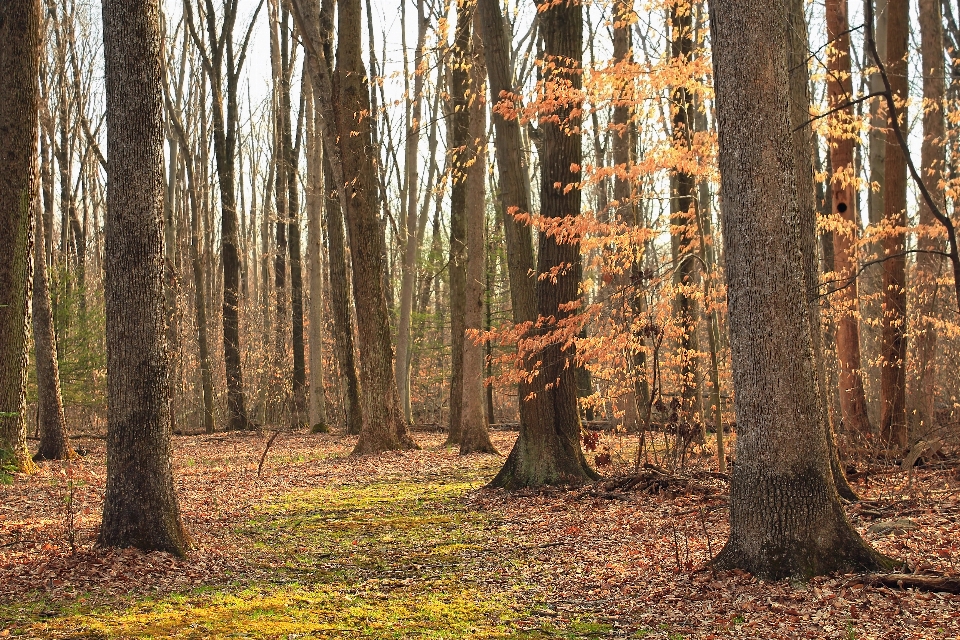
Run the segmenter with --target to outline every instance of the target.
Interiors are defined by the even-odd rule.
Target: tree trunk
[[[34,460],[64,460],[74,456],[68,437],[61,393],[56,340],[49,289],[46,263],[44,216],[37,215],[36,242],[34,250],[33,315],[34,345],[37,382],[38,426],[40,434],[40,444]]]
[[[696,231],[695,222],[695,177],[687,171],[675,170],[671,176],[670,225],[674,266],[674,316],[679,332],[678,359],[680,364],[679,383],[681,400],[680,420],[692,423],[699,386],[697,359],[698,344],[697,339],[698,312],[695,298],[697,286],[697,265],[690,254]],[[672,5],[670,10],[671,32],[671,54],[675,65],[684,65],[692,63],[693,43],[693,16],[690,4]],[[672,91],[671,102],[674,146],[687,153],[692,145],[692,98],[686,87],[681,84]]]
[[[718,122],[723,226],[727,273],[730,331],[738,434],[736,463],[731,483],[730,540],[714,562],[720,568],[742,568],[764,578],[807,577],[836,571],[879,567],[883,559],[865,544],[844,516],[832,475],[822,412],[801,242],[802,195],[798,198],[797,148],[792,136],[791,103],[798,98],[790,85],[789,66],[791,43],[787,36],[790,21],[780,0],[719,0],[710,6]]]
[[[361,57],[360,0],[340,0],[338,8],[337,76],[338,82],[335,99],[343,182],[340,186],[349,228],[349,238],[353,268],[353,287],[356,306],[364,312],[357,315],[360,348],[359,375],[364,419],[355,454],[373,454],[388,450],[416,448],[403,415],[394,373],[389,317],[382,281],[385,266],[382,251],[382,230],[377,214],[375,163],[377,156],[371,144],[368,81]]]
[[[305,425],[308,419],[307,413],[303,294],[303,280],[299,194],[299,153],[302,135],[303,108],[298,122],[297,143],[291,145],[290,118],[287,118],[288,129],[284,132],[285,166],[287,173],[288,205],[288,229],[290,262],[293,365],[292,388],[292,425],[297,428]]]
[[[312,430],[325,432],[329,430],[326,413],[323,364],[324,306],[324,275],[322,269],[322,255],[323,240],[321,232],[323,213],[322,209],[324,193],[322,168],[323,164],[322,144],[315,122],[318,117],[313,107],[313,86],[304,73],[303,89],[305,93],[304,106],[306,113],[306,143],[305,147],[307,164],[306,201],[306,212],[308,223],[309,303],[309,422]]]
[[[325,189],[324,213],[327,230],[327,247],[329,258],[329,272],[335,348],[341,371],[346,383],[346,399],[347,433],[359,435],[364,424],[354,343],[354,326],[350,302],[351,280],[348,276],[346,259],[344,217],[331,164],[331,156],[339,153],[339,148],[331,148],[324,142],[323,173]],[[333,8],[333,0],[324,0],[321,6],[320,23],[326,62],[329,66],[326,71],[332,76]],[[318,108],[320,119],[324,117],[322,111]],[[320,90],[314,83],[314,92]]]
[[[160,550],[183,556],[189,543],[181,522],[173,481],[168,398],[168,358],[164,336],[163,251],[162,217],[163,195],[163,165],[162,42],[159,1],[104,0],[103,7],[108,149],[108,187],[105,226],[105,282],[108,416],[107,477],[99,546],[134,546],[144,550]]]
[[[408,120],[404,162],[405,174],[405,200],[402,207],[401,247],[402,251],[400,303],[398,325],[396,367],[396,379],[406,420],[412,420],[411,407],[410,359],[411,346],[411,320],[418,260],[422,235],[418,218],[418,175],[421,168],[418,157],[419,142],[422,116],[423,88],[424,73],[421,67],[428,23],[424,15],[424,0],[417,0],[417,43],[414,58],[414,87],[411,95],[409,84],[409,70],[406,66],[406,52],[404,56],[405,89],[408,96],[407,103]],[[405,20],[401,17],[401,28],[405,32]],[[401,12],[405,17],[406,6],[404,2]],[[458,25],[460,20],[460,14],[458,9]]]
[[[798,228],[804,291],[814,357],[816,386],[820,399],[817,409],[819,423],[824,433],[834,482],[840,496],[852,500],[857,498],[845,478],[839,459],[832,427],[827,410],[826,372],[818,292],[820,271],[817,250],[817,209],[813,167],[812,131],[810,125],[810,81],[806,63],[809,45],[803,0],[789,0],[788,7],[789,12],[787,37],[789,46],[788,57],[790,92],[790,115],[795,157],[794,162],[798,211]]]
[[[869,438],[872,432],[868,416],[861,366],[858,283],[857,279],[858,261],[856,242],[859,230],[859,215],[856,190],[857,178],[853,162],[857,134],[852,106],[837,111],[831,120],[831,128],[835,133],[828,139],[830,152],[832,212],[839,218],[840,229],[833,232],[834,261],[832,267],[843,287],[833,294],[833,305],[840,311],[836,331],[836,347],[839,364],[839,391],[841,411],[844,428],[850,433],[863,438]],[[836,108],[849,101],[853,93],[851,73],[850,46],[847,0],[827,0],[826,10],[828,39],[832,44],[833,54],[829,57],[828,90],[830,108]]]
[[[906,162],[892,127],[886,133],[885,147],[884,221],[888,227],[884,235],[883,294],[882,337],[881,404],[880,437],[885,446],[894,449],[904,449],[907,445],[906,414],[906,366],[907,346],[906,323],[906,259],[904,253],[906,246],[906,208],[907,174]],[[908,96],[907,59],[909,39],[909,0],[887,0],[887,50],[885,63],[894,97],[901,104],[902,126],[907,124],[907,109],[904,101]]]
[[[288,364],[288,333],[291,317],[288,313],[286,273],[288,216],[288,172],[286,168],[286,141],[290,118],[289,57],[286,19],[282,24],[279,14],[279,2],[272,2],[271,57],[274,91],[273,161],[275,168],[274,199],[277,216],[275,227],[274,282],[275,302],[274,368],[268,404],[274,407],[270,421],[279,424],[288,407],[289,396],[284,382]]]
[[[944,114],[945,96],[945,70],[943,18],[940,0],[919,0],[922,68],[924,103],[920,173],[923,177],[925,185],[941,211],[945,211],[945,197],[938,181],[944,176],[946,135]],[[910,416],[912,436],[919,437],[934,426],[935,416],[937,321],[936,301],[937,293],[937,279],[943,267],[943,257],[919,252],[916,262],[916,276],[914,290],[918,324],[915,350],[917,361],[916,373],[912,391]],[[917,241],[918,248],[930,251],[944,251],[938,223],[929,207],[920,202],[920,230]]]
[[[25,412],[26,408],[25,390],[32,269],[33,218],[38,208],[36,200],[40,190],[36,145],[38,129],[39,99],[39,75],[41,48],[41,9],[39,0],[10,0],[0,5],[0,147],[3,151],[0,161],[0,246],[4,247],[5,257],[0,262],[0,464],[12,463],[23,472],[32,468],[26,444]]]
[[[581,427],[577,403],[575,347],[564,348],[565,338],[561,335],[550,336],[540,348],[545,334],[552,332],[570,332],[574,329],[559,324],[570,319],[569,305],[578,301],[580,278],[579,241],[557,242],[556,236],[540,233],[537,274],[546,274],[556,269],[556,276],[537,280],[536,291],[538,318],[534,339],[529,341],[538,345],[536,353],[527,356],[527,367],[540,363],[537,375],[529,385],[519,385],[522,396],[520,434],[510,455],[491,485],[506,489],[557,484],[579,484],[596,478],[597,474],[587,465],[581,446]],[[545,0],[537,3],[544,41],[544,58],[557,66],[545,67],[541,90],[560,101],[552,116],[542,118],[540,128],[543,136],[541,163],[541,214],[545,219],[560,223],[579,214],[581,205],[581,116],[582,98],[579,94],[582,84],[581,72],[583,16],[582,5],[576,2],[558,4]]]
[[[464,374],[463,368],[466,297],[466,236],[465,221],[467,202],[467,184],[468,168],[472,160],[470,150],[470,118],[469,103],[473,98],[469,76],[470,66],[469,51],[471,36],[472,11],[467,0],[459,0],[454,42],[451,53],[452,59],[451,84],[452,106],[449,148],[451,173],[449,270],[451,347],[450,407],[447,445],[459,444],[463,429],[462,420]]]
[[[472,39],[473,48],[469,60],[470,102],[466,110],[469,116],[468,156],[471,163],[467,168],[466,184],[465,231],[466,256],[464,325],[466,330],[483,330],[485,281],[485,245],[484,236],[486,201],[487,139],[485,82],[486,78],[482,45],[478,34],[474,32]],[[464,337],[462,363],[463,368],[460,455],[478,452],[497,453],[490,439],[484,409],[484,362],[483,347],[470,337]]]
[[[513,319],[515,323],[535,321],[537,314],[534,286],[536,281],[530,276],[534,268],[531,230],[529,226],[514,219],[512,213],[531,213],[527,167],[523,158],[519,124],[516,118],[506,118],[499,112],[493,111],[492,116],[495,132],[495,147],[503,214]],[[494,101],[499,101],[502,92],[514,92],[509,61],[510,49],[498,0],[477,0],[477,6],[491,93]]]

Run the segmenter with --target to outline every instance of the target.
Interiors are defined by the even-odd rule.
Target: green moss
[[[483,472],[472,471],[444,482],[384,481],[378,483],[290,491],[261,506],[241,532],[258,562],[267,570],[264,579],[226,587],[207,588],[93,608],[80,602],[68,605],[40,600],[26,606],[0,606],[0,618],[13,621],[15,632],[32,637],[105,638],[132,637],[224,638],[237,637],[272,638],[306,637],[313,638],[583,638],[608,636],[610,627],[587,620],[556,621],[531,629],[537,603],[529,588],[514,577],[518,573],[500,570],[522,560],[501,550],[491,559],[487,530],[494,526],[485,514],[471,510],[462,499],[464,493],[482,482]]]

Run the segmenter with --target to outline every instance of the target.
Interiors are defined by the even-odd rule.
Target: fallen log
[[[864,579],[864,584],[879,585],[901,589],[914,589],[933,592],[944,592],[956,594],[960,594],[960,578],[929,575],[894,573],[888,574],[872,574]]]

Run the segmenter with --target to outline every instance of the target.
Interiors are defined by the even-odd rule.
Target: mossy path
[[[7,618],[13,636],[74,638],[163,637],[196,638],[502,638],[588,637],[607,628],[581,621],[554,626],[539,620],[536,590],[521,582],[521,544],[504,545],[496,515],[470,506],[470,496],[495,470],[501,459],[491,457],[470,468],[460,468],[453,474],[406,477],[380,474],[372,480],[275,492],[253,507],[250,517],[232,530],[258,571],[220,585],[189,589],[154,597],[126,597],[86,607],[82,598],[70,602],[49,600],[40,594],[34,602],[0,605],[0,622]]]

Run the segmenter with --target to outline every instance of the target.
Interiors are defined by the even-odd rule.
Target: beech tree
[[[791,123],[791,101],[797,98],[790,88],[788,18],[778,0],[721,0],[710,5],[718,124],[724,249],[726,257],[730,333],[737,423],[736,462],[731,481],[729,541],[714,562],[720,568],[741,568],[764,578],[807,577],[842,570],[872,569],[889,564],[860,538],[843,512],[831,471],[827,438],[821,422],[821,405],[810,314],[807,305],[801,247],[796,155]]]
[[[0,157],[0,244],[7,255],[0,261],[0,464],[12,463],[21,470],[30,470],[31,464],[26,445],[25,411],[26,407],[25,386],[32,270],[34,223],[40,188],[38,168],[37,140],[40,95],[39,82],[41,41],[40,28],[41,10],[39,0],[11,0],[0,5]]]
[[[105,0],[102,6],[107,109],[107,205],[105,221],[105,284],[108,412],[107,473],[102,523],[97,544],[165,551],[183,556],[189,543],[182,524],[172,474],[168,386],[168,356],[164,334],[163,213],[163,121],[161,8],[158,0]]]
[[[540,233],[537,260],[536,304],[539,315],[531,341],[536,345],[532,364],[536,373],[528,389],[520,385],[520,393],[533,394],[522,398],[520,433],[511,453],[491,485],[508,489],[555,484],[579,484],[596,478],[597,474],[587,465],[581,446],[581,427],[577,398],[575,347],[556,337],[538,340],[572,315],[571,305],[579,299],[580,269],[579,243],[548,233]],[[581,206],[581,106],[583,31],[583,8],[579,0],[558,3],[546,0],[536,3],[544,40],[545,62],[540,90],[546,100],[555,101],[556,111],[541,118],[539,127],[543,135],[541,165],[540,213],[547,221],[561,224],[579,215]]]

